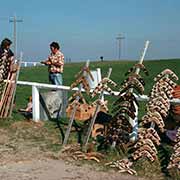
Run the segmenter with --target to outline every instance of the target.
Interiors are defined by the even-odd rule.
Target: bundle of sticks
[[[0,104],[0,118],[5,118],[11,116],[13,105],[14,98],[15,94],[16,84],[17,74],[17,70],[19,65],[17,64],[10,64],[10,66],[9,67],[5,67],[3,71],[3,69],[1,69],[0,73],[3,81],[0,82],[3,83]],[[5,72],[6,70],[7,72],[7,76],[4,76]],[[5,84],[4,85],[4,80],[6,80]]]
[[[137,175],[137,172],[130,167],[134,164],[130,161],[128,160],[130,159],[123,159],[119,160],[113,161],[109,163],[104,164],[107,166],[109,166],[113,168],[117,168],[119,173],[124,172],[128,172],[128,173],[133,175]]]

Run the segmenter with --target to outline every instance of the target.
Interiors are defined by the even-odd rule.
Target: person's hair
[[[53,47],[59,50],[60,48],[59,43],[55,42],[52,42],[50,45],[50,47]]]
[[[29,96],[29,102],[32,102],[32,96]]]
[[[1,44],[1,48],[5,49],[6,47],[11,45],[12,43],[12,41],[10,39],[6,38],[2,40]]]

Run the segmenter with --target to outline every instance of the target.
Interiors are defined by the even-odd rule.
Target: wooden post
[[[20,55],[20,59],[17,63],[18,67],[16,68],[18,68],[16,73],[15,84],[14,90],[13,93],[11,102],[10,106],[9,115],[11,118],[13,107],[13,106],[15,98],[16,91],[17,83],[19,76],[21,65],[21,63],[23,58],[23,54],[21,51]]]
[[[39,94],[39,90],[36,86],[32,86],[32,102],[33,106],[32,110],[33,114],[33,121],[38,122],[40,119],[40,109]]]
[[[93,126],[95,122],[97,115],[100,110],[100,105],[98,104],[97,103],[96,108],[94,114],[90,122],[90,124],[88,128],[87,133],[83,141],[83,150],[86,150],[87,145],[92,131]],[[99,99],[102,101],[104,101],[104,94],[103,89],[100,94]],[[109,68],[108,74],[107,77],[108,78],[110,77],[112,70],[112,68]]]
[[[136,108],[135,117],[136,115],[135,119],[129,118],[129,121],[133,128],[133,130],[131,134],[130,135],[130,141],[133,142],[136,140],[137,140],[138,130],[138,107],[139,106],[135,105]],[[141,57],[139,61],[139,64],[142,64],[146,53],[147,49],[149,45],[149,41],[146,41],[144,49]],[[140,70],[140,68],[136,68],[135,74],[139,74]],[[132,88],[128,91],[133,92],[133,88]]]
[[[99,83],[102,79],[101,74],[101,69],[99,68],[97,68],[97,80]]]
[[[71,129],[74,119],[77,107],[77,105],[78,104],[74,103],[72,113],[71,111],[71,115],[69,121],[68,127],[66,131],[65,136],[63,143],[63,145],[64,147],[67,143],[70,133]],[[81,92],[82,90],[82,84],[79,85],[79,90],[77,91]],[[78,102],[79,102],[80,97],[78,96],[77,95],[75,101]],[[86,67],[90,66],[89,65],[89,59],[86,63]],[[86,74],[88,73],[84,72],[84,76],[88,75]]]

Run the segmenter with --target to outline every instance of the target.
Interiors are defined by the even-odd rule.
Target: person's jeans
[[[49,75],[49,79],[52,84],[58,85],[62,85],[63,84],[62,73],[50,73]]]

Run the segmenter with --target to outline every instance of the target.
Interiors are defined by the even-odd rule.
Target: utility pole
[[[126,38],[121,35],[123,34],[118,34],[118,37],[117,35],[116,39],[118,43],[118,60],[122,59],[121,58],[121,43],[123,39],[124,39]]]
[[[9,22],[13,22],[14,24],[13,37],[14,41],[13,39],[14,43],[14,56],[16,60],[17,52],[17,29],[16,31],[17,26],[16,23],[19,22],[23,22],[23,20],[21,19],[17,19],[16,15],[14,15],[9,21]]]

